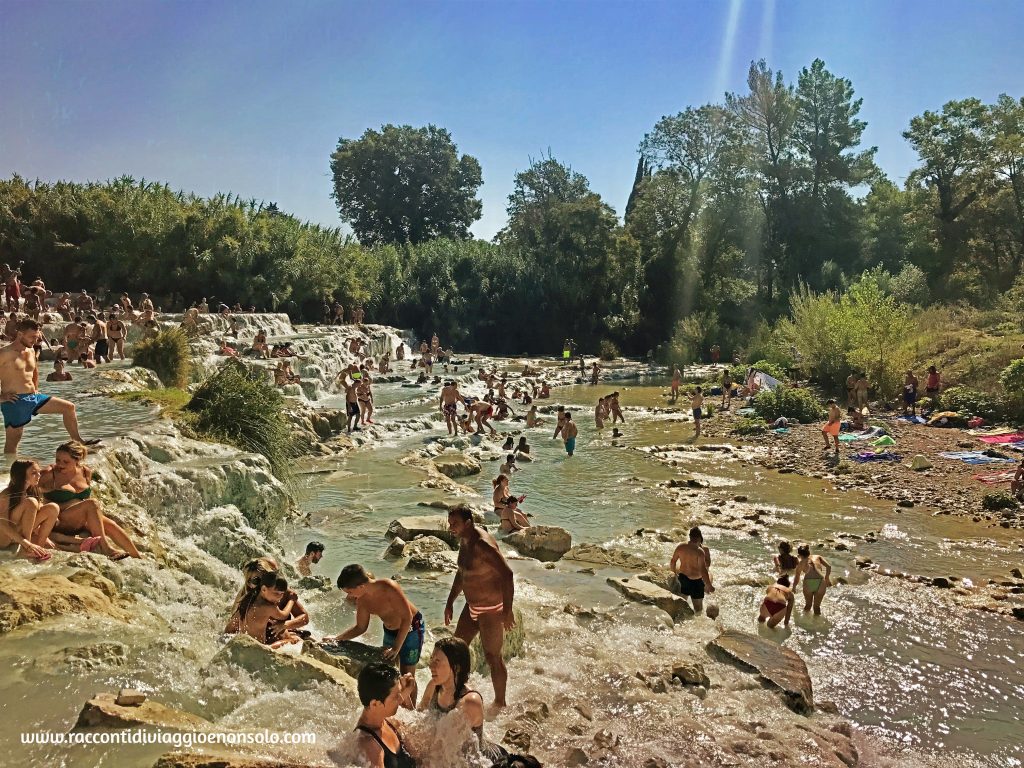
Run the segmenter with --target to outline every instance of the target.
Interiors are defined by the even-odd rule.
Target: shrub
[[[1024,418],[1024,358],[1012,361],[1001,373],[999,379],[1004,390],[1006,398],[1007,411],[1015,418]]]
[[[965,387],[949,387],[940,394],[940,407],[944,410],[955,411],[963,416],[979,416],[988,421],[999,421],[1003,416],[1004,410],[1001,403],[992,395]]]
[[[600,342],[600,358],[605,361],[611,361],[619,357],[620,353],[616,343],[606,339]]]
[[[783,416],[791,420],[796,420],[802,423],[810,423],[822,419],[824,415],[824,410],[816,398],[810,391],[800,388],[792,388],[780,386],[773,390],[763,390],[754,398],[753,406],[761,418],[770,423]]]
[[[283,400],[279,391],[265,381],[262,375],[251,375],[242,363],[230,359],[220,369],[201,384],[186,407],[187,411],[195,414],[193,426],[197,433],[234,445],[240,449],[265,455],[278,477],[285,474],[288,459],[295,454],[291,433],[283,414]]]
[[[982,500],[982,508],[986,510],[993,511],[1016,508],[1018,503],[1011,495],[1005,492],[990,492],[985,494]]]
[[[757,418],[744,418],[733,428],[732,432],[737,435],[746,436],[765,434],[768,430],[768,425],[763,419]]]
[[[138,342],[134,347],[133,364],[155,371],[163,386],[182,389],[187,385],[191,371],[190,348],[186,334],[178,328],[159,332],[155,337]]]

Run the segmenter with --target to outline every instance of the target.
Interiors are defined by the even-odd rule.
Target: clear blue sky
[[[335,227],[340,222],[330,193],[329,158],[340,136],[353,137],[385,123],[421,125],[431,122],[449,128],[460,150],[476,156],[483,166],[483,217],[473,232],[489,239],[502,225],[514,174],[547,150],[590,178],[592,186],[621,214],[632,182],[639,142],[661,116],[721,98],[724,90],[743,91],[750,60],[763,57],[789,79],[819,56],[833,73],[851,78],[867,119],[866,143],[879,146],[878,162],[899,183],[916,161],[900,134],[912,116],[967,95],[991,101],[1001,92],[1024,96],[1024,0],[898,0],[706,0],[415,2],[217,2],[0,0],[0,175],[19,173],[29,178],[87,180],[130,174],[206,195],[222,190],[274,202],[290,213]]]

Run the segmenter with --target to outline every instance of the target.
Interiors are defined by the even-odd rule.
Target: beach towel
[[[888,435],[883,435],[877,439],[872,442],[872,446],[888,446],[895,445],[896,441],[892,437]]]
[[[736,412],[738,416],[753,416],[757,414],[756,409],[748,407],[738,409]]]
[[[977,465],[993,463],[1013,463],[1013,459],[989,456],[980,451],[962,451],[960,452],[943,452],[938,454],[940,457],[953,460],[959,460],[972,465]]]
[[[766,388],[769,390],[773,390],[783,384],[779,380],[761,371],[756,371],[754,377],[755,382],[759,385],[760,388]]]
[[[1024,433],[1016,432],[1008,433],[996,435],[978,436],[980,441],[990,444],[1006,444],[1024,441]]]
[[[974,475],[974,479],[985,484],[999,484],[1011,482],[1016,472],[1009,471],[1011,472],[1006,472],[984,475]]]
[[[994,436],[1012,434],[1016,432],[1015,429],[1008,427],[991,427],[993,428],[979,429],[972,429],[968,430],[968,434],[975,436]]]
[[[853,460],[862,463],[874,461],[900,461],[901,457],[899,455],[886,451],[879,453],[865,451],[853,455],[849,457]]]
[[[788,428],[780,427],[772,430],[775,434],[780,435],[785,435],[790,433],[790,430]]]

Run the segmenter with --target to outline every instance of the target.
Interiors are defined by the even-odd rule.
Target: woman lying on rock
[[[96,552],[118,560],[128,556],[136,558],[142,557],[131,539],[121,526],[105,515],[99,502],[92,497],[91,470],[82,463],[87,455],[87,447],[76,441],[70,441],[59,446],[56,451],[55,463],[43,472],[40,487],[46,500],[57,504],[60,510],[58,519],[51,537],[60,548],[84,552]],[[88,536],[81,537],[81,531],[88,531]],[[111,545],[108,538],[113,540],[116,547]]]
[[[28,460],[15,460],[10,467],[10,479],[7,487],[0,492],[0,548],[19,547],[18,556],[32,559],[40,563],[50,560],[52,555],[44,548],[60,511],[56,503],[45,503],[40,497],[39,485],[41,470],[36,462]]]

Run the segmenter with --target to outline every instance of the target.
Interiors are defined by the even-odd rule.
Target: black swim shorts
[[[697,600],[703,600],[705,596],[705,586],[702,579],[691,579],[680,572],[677,576],[679,590],[681,595]]]

